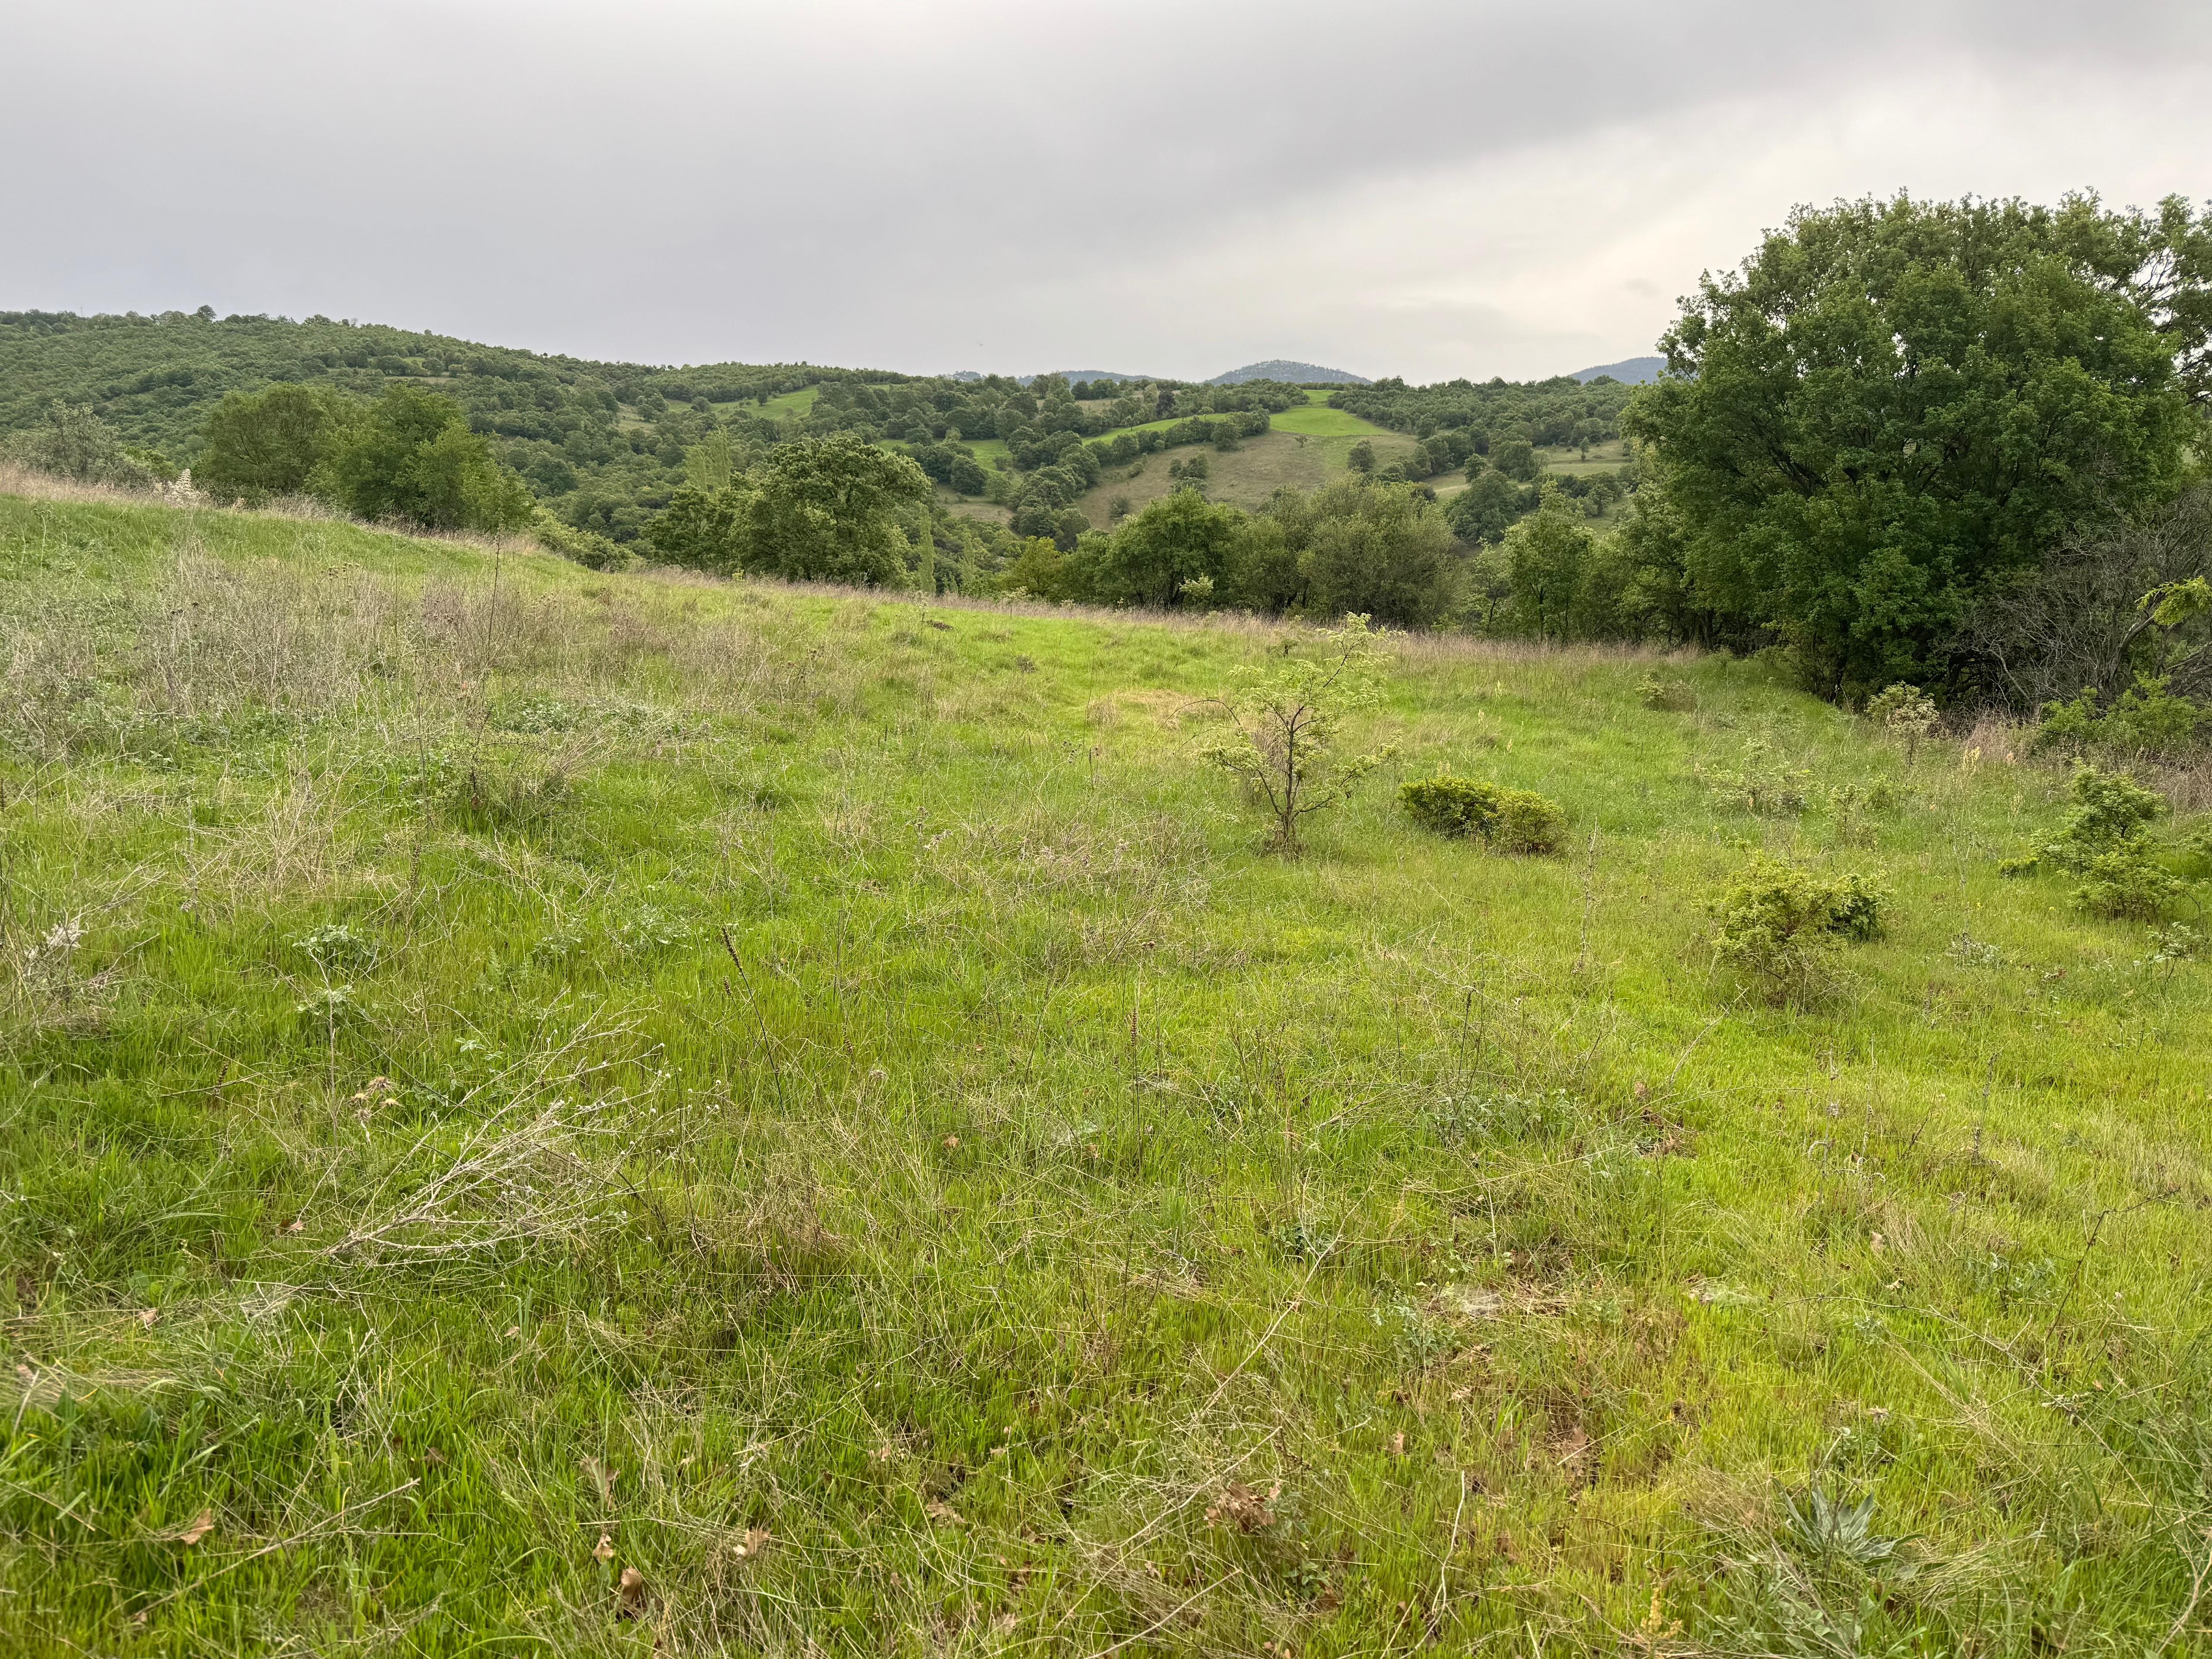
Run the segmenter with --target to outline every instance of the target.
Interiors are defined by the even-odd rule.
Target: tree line
[[[1090,480],[1079,402],[1062,388],[1001,399],[1029,505],[987,580],[1046,599],[1162,606],[1237,605],[1282,615],[1360,611],[1401,626],[1455,626],[1558,640],[1644,640],[1764,653],[1802,684],[1847,702],[1905,684],[1949,702],[1999,701],[2081,727],[2198,728],[2212,684],[2212,212],[2174,197],[2148,210],[2109,209],[2086,194],[2047,208],[2015,200],[1929,203],[1902,195],[1798,210],[1735,270],[1705,278],[1662,342],[1668,372],[1650,387],[1382,383],[1335,392],[1330,402],[1422,439],[1412,465],[1376,466],[1370,449],[1344,483],[1243,514],[1187,487],[1109,531],[1054,517]],[[1579,478],[1544,474],[1534,447],[1618,441],[1634,451],[1621,470]],[[1470,483],[1439,507],[1424,471],[1463,469]]]
[[[225,397],[289,385],[325,389],[373,404],[392,386],[407,386],[447,398],[556,520],[587,538],[630,546],[688,479],[687,455],[718,432],[742,453],[842,432],[933,453],[917,456],[945,487],[1029,510],[1025,526],[1050,513],[1056,534],[1070,506],[1065,477],[1033,478],[1065,460],[1068,442],[1116,438],[1097,458],[1104,466],[1175,442],[1213,443],[1218,431],[1187,427],[1172,441],[1147,435],[1163,422],[1255,420],[1304,402],[1304,391],[1263,382],[1221,388],[1167,380],[1070,384],[1061,377],[926,376],[800,364],[657,366],[599,362],[489,346],[447,337],[323,318],[218,317],[208,307],[145,317],[0,311],[0,433],[44,428],[55,399],[89,412],[157,467],[202,474],[207,420]]]
[[[1601,537],[1578,501],[1554,482],[1534,487],[1537,505],[1486,547],[1468,548],[1428,486],[1352,473],[1320,490],[1281,489],[1256,512],[1207,499],[1201,468],[1115,526],[1065,535],[1026,532],[1021,522],[988,523],[948,512],[911,456],[845,434],[777,445],[743,465],[734,451],[698,456],[698,474],[648,526],[642,541],[653,560],[706,571],[1167,610],[1234,608],[1323,621],[1358,612],[1382,625],[1408,629],[1459,627],[1549,638],[1634,631],[1647,617],[1618,561],[1619,538]]]

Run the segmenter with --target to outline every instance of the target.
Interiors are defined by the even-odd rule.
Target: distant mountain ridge
[[[1594,367],[1574,372],[1570,377],[1579,382],[1587,383],[1601,376],[1607,376],[1625,385],[1644,385],[1657,380],[1666,366],[1664,357],[1653,356],[1631,358],[1615,363]]]
[[[1249,364],[1213,377],[1205,384],[1214,386],[1232,386],[1264,379],[1290,384],[1322,384],[1365,386],[1372,383],[1369,379],[1346,371],[1291,360],[1270,360]]]

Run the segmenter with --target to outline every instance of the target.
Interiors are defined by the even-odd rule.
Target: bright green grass
[[[1274,414],[1271,423],[1273,429],[1319,436],[1349,436],[1384,434],[1388,430],[1347,411],[1315,404]]]
[[[2205,968],[2146,968],[2142,931],[2081,921],[2056,881],[2001,879],[1995,861],[2055,823],[2052,777],[1944,743],[1905,759],[1847,717],[1719,659],[1659,665],[1697,687],[1696,714],[1644,709],[1641,657],[1408,642],[1364,731],[1399,753],[1297,863],[1266,856],[1251,814],[1191,762],[1185,708],[1275,637],[1271,629],[928,607],[904,599],[622,575],[279,518],[0,499],[0,1241],[14,1391],[0,1437],[0,1628],[21,1654],[479,1653],[2088,1653],[2199,1652],[2212,1452]],[[1894,921],[1822,1009],[1769,1010],[1709,964],[1698,902],[1749,845],[1886,876]],[[1573,818],[1569,857],[1516,861],[1411,831],[1391,787],[1440,763],[1557,796]],[[1812,775],[1815,807],[1771,820],[1735,811],[1698,781],[1757,742]],[[1790,1525],[1810,1488],[1872,1505],[1872,1545]],[[642,1574],[641,1619],[617,1618],[623,1568]]]
[[[779,419],[803,416],[810,413],[821,392],[819,386],[808,386],[798,390],[773,396],[765,404],[757,406],[755,412],[763,416]]]
[[[1271,416],[1271,429],[1321,436],[1335,437],[1391,435],[1387,429],[1343,410],[1316,406],[1277,412]],[[1140,432],[1150,429],[1163,429],[1181,424],[1192,416],[1177,416],[1131,425],[1116,431]]]
[[[1617,471],[1632,459],[1625,441],[1618,440],[1592,446],[1586,460],[1579,449],[1566,447],[1539,448],[1536,454],[1546,471],[1571,474]]]

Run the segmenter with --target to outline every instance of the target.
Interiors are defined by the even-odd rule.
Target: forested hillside
[[[629,544],[698,467],[686,459],[703,443],[745,459],[790,441],[842,432],[907,447],[940,487],[1020,514],[1030,533],[1050,533],[1105,466],[1124,465],[1158,448],[1215,442],[1228,428],[1175,424],[1205,417],[1240,416],[1231,437],[1265,431],[1264,416],[1304,404],[1295,387],[1264,380],[1217,386],[1156,380],[923,376],[802,364],[661,366],[592,362],[325,318],[216,317],[206,309],[148,317],[0,312],[0,434],[37,426],[56,400],[87,406],[126,441],[191,467],[201,458],[207,420],[226,395],[290,383],[326,388],[366,401],[399,384],[450,398],[538,498],[568,524]],[[1112,437],[1089,459],[1068,454],[1082,441]]]
[[[1521,437],[1537,446],[1585,447],[1618,439],[1632,387],[1619,383],[1585,384],[1568,375],[1538,382],[1510,383],[1498,379],[1480,383],[1461,380],[1425,386],[1411,386],[1395,377],[1332,393],[1330,403],[1391,429],[1410,433],[1425,440],[1448,430],[1466,432],[1476,451],[1486,453],[1492,435]]]
[[[1301,362],[1276,359],[1250,364],[1213,377],[1209,385],[1232,385],[1256,380],[1268,380],[1307,386],[1340,384],[1363,386],[1370,384],[1366,378],[1342,370]]]

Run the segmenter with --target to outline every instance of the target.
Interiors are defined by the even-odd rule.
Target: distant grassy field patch
[[[1271,420],[1272,429],[1319,436],[1370,436],[1387,434],[1388,430],[1347,411],[1313,404],[1303,409],[1295,409],[1275,414]]]
[[[756,405],[757,414],[778,419],[802,416],[810,413],[821,392],[819,386],[810,386],[772,397],[764,405]]]

